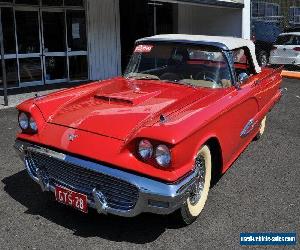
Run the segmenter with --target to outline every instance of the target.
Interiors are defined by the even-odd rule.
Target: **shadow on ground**
[[[143,214],[133,218],[126,218],[110,215],[106,216],[97,214],[96,210],[90,209],[87,215],[66,206],[55,201],[53,193],[42,193],[40,187],[34,182],[30,178],[25,170],[5,178],[1,181],[5,184],[4,190],[15,200],[27,208],[26,214],[35,215],[37,220],[41,216],[54,223],[73,231],[75,235],[83,237],[101,237],[113,241],[120,242],[124,241],[138,244],[142,244],[155,241],[167,228],[178,228],[179,226],[174,222],[170,216],[163,216],[151,214]]]

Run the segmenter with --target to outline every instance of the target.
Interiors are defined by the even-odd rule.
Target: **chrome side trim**
[[[35,151],[39,153],[47,155],[49,157],[53,157],[86,169],[100,173],[128,182],[136,186],[139,191],[139,196],[134,208],[130,210],[120,210],[108,207],[105,197],[100,190],[93,189],[93,195],[94,201],[88,199],[88,205],[93,208],[97,209],[98,213],[108,213],[128,217],[132,217],[144,212],[149,212],[159,214],[170,214],[182,206],[186,201],[195,183],[197,173],[193,172],[182,180],[174,184],[170,184],[155,180],[117,169],[111,168],[101,164],[64,154],[45,148],[25,142],[17,140],[14,146],[24,163],[28,173],[32,179],[40,185],[43,191],[55,191],[55,187],[51,185],[44,174],[38,171],[37,170],[36,176],[29,167],[29,163],[25,158],[26,151]],[[156,206],[152,204],[159,204],[160,202],[169,205],[167,206]],[[70,186],[67,182],[66,184]]]
[[[243,129],[240,134],[240,137],[244,138],[248,136],[253,130],[255,127],[257,123],[257,122],[253,120],[255,119],[250,119]]]

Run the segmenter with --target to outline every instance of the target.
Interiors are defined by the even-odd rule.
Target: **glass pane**
[[[20,74],[20,78],[21,82],[40,81],[42,80],[42,72],[40,58],[21,58],[23,59],[19,59]]]
[[[0,89],[3,88],[3,84],[2,71],[2,64],[0,59]]]
[[[181,44],[164,43],[158,44],[143,44],[137,45],[126,71],[125,76],[134,79],[142,79],[144,78],[156,80],[165,80],[190,86],[198,87],[217,88],[226,88],[232,85],[229,65],[225,57],[223,52],[215,48],[207,46],[199,45],[198,46]]]
[[[81,50],[86,51],[87,49],[86,31],[86,27],[85,12],[83,11],[67,11],[67,20],[68,40],[68,46],[71,51],[77,51]]]
[[[15,0],[15,3],[18,4],[25,4],[34,5],[38,5],[39,4],[39,0]]]
[[[88,78],[87,65],[87,57],[85,56],[72,56],[70,57],[69,58],[70,76],[70,80],[85,80]]]
[[[65,1],[65,5],[70,6],[83,6],[83,0],[65,0],[64,3]]]
[[[46,80],[63,79],[67,77],[66,74],[66,57],[46,57]]]
[[[45,52],[61,52],[65,51],[65,34],[64,30],[65,26],[64,19],[64,13],[62,12],[43,12],[43,29]]]
[[[32,11],[16,11],[16,22],[17,34],[19,53],[36,53],[40,52],[39,31],[38,16],[38,12]]]
[[[63,0],[42,0],[42,5],[51,6],[62,6],[63,4]]]
[[[2,8],[1,11],[1,15],[3,31],[4,44],[4,48],[5,54],[11,54],[16,53],[16,49],[14,29],[14,24],[13,9],[11,8]]]
[[[14,87],[18,87],[18,79],[17,60],[15,59],[9,59],[5,60],[6,75],[7,83],[8,88]],[[3,88],[2,69],[2,64],[0,60],[0,88]]]
[[[6,61],[5,59],[6,75],[8,87],[14,87],[18,86],[18,77],[17,60],[15,59],[7,59]]]

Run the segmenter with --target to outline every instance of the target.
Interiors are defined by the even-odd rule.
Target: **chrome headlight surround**
[[[170,150],[166,145],[162,144],[161,144],[157,146],[155,152],[155,159],[158,165],[162,167],[168,167],[170,165],[171,161],[171,154]]]
[[[150,160],[148,159],[152,158],[153,154],[153,147],[150,141],[145,139],[143,139],[139,142],[138,147],[138,155],[142,158],[140,159],[146,160]]]
[[[23,112],[20,112],[18,118],[18,123],[20,128],[24,131],[28,129],[29,127],[29,118],[27,114]]]
[[[30,134],[36,134],[38,130],[37,124],[34,118],[28,113],[20,111],[19,113],[18,120],[19,126],[21,129],[23,133]]]
[[[32,131],[36,133],[38,129],[37,128],[37,124],[34,118],[31,116],[29,120],[29,126]]]

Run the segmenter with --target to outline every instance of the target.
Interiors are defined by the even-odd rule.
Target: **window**
[[[224,88],[232,86],[230,70],[228,63],[224,56],[223,52],[216,47],[211,47],[180,44],[144,44],[136,47],[132,57],[127,68],[125,75],[128,78],[148,80],[159,80],[177,84],[197,87],[214,88]]]
[[[18,77],[17,60],[15,59],[6,59],[5,61],[6,75],[7,85],[9,88],[12,87],[17,87],[18,85]],[[2,65],[0,61],[0,88],[3,88],[2,69]]]
[[[279,36],[276,41],[275,44],[278,45],[293,45],[294,37],[293,35],[281,35],[283,36]]]
[[[85,56],[71,56],[70,58],[69,56],[70,72],[70,80],[87,80],[88,78],[87,59],[87,57]]]
[[[265,15],[265,6],[266,4],[262,2],[258,2],[254,1],[252,3],[252,16],[255,17],[264,17]]]
[[[268,17],[275,16],[279,16],[280,14],[280,6],[278,4],[268,3],[267,2],[266,7],[265,16]]]
[[[240,49],[233,50],[234,68],[235,68],[236,76],[237,78],[241,73],[245,73],[248,75],[249,75],[253,74],[253,70],[251,66],[249,58],[250,54],[251,53],[247,50],[249,49],[240,48]]]
[[[264,2],[252,1],[252,17],[256,18],[261,17],[259,18],[270,17],[276,17],[280,16],[280,6],[279,4],[271,3]]]
[[[68,48],[72,51],[76,51],[85,50],[87,49],[86,30],[85,11],[75,11],[71,10],[73,11],[67,11],[67,22],[68,42]]]
[[[15,54],[16,52],[15,36],[14,31],[15,33],[14,24],[13,9],[11,8],[1,8],[1,18],[3,31],[4,47],[4,53],[7,54]]]
[[[296,25],[294,24],[299,24],[300,22],[300,7],[298,7],[292,6],[291,8],[290,6],[289,13],[289,20],[291,24]]]
[[[40,58],[20,58],[19,61],[20,74],[20,78],[21,82],[40,81],[42,80],[42,72]]]
[[[64,0],[64,4],[67,6],[80,6],[82,7],[84,3],[83,0]]]
[[[15,0],[15,3],[18,4],[22,4],[35,5],[39,5],[39,0]]]
[[[300,45],[300,36],[295,36],[294,38],[293,45]]]
[[[278,45],[300,45],[300,38],[299,36],[291,35],[281,35],[283,36],[279,36],[275,44]]]
[[[47,6],[62,6],[63,4],[63,0],[42,0],[42,5]]]
[[[36,53],[40,52],[39,28],[39,26],[38,11],[16,11],[16,27],[17,31],[18,45],[19,53],[23,53],[25,54],[32,53]],[[26,20],[26,22],[23,21]]]

